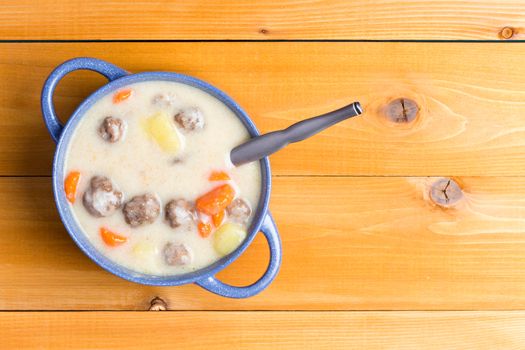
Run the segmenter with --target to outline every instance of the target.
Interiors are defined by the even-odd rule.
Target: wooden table
[[[44,348],[121,349],[126,348],[324,349],[443,348],[523,349],[525,344],[525,5],[519,0],[437,1],[309,1],[291,0],[247,2],[229,0],[160,2],[102,1],[1,0],[0,7],[0,309],[0,349]],[[264,133],[359,99],[366,110],[364,116],[341,124],[308,141],[296,144],[271,157],[274,179],[271,208],[282,234],[284,257],[280,275],[264,293],[247,300],[234,300],[217,297],[193,285],[161,288],[133,284],[105,272],[80,252],[64,230],[53,203],[50,174],[54,145],[42,122],[39,98],[41,86],[53,67],[76,55],[103,58],[133,72],[153,70],[176,71],[201,78],[221,88],[240,103]],[[105,81],[94,73],[80,72],[69,75],[60,85],[54,101],[64,121],[77,104]],[[245,254],[219,276],[234,285],[252,282],[264,271],[268,255],[264,240],[259,236]],[[155,309],[167,307],[169,312],[147,312],[153,299]]]

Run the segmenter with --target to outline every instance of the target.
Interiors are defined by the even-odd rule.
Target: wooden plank
[[[525,312],[66,312],[15,312],[1,312],[0,317],[0,334],[5,348],[28,349],[38,348],[67,349],[168,349],[174,347],[188,349],[211,347],[215,349],[306,349],[513,349],[521,349],[525,340]]]
[[[100,269],[79,251],[63,228],[54,207],[49,178],[1,178],[2,207],[0,217],[0,310],[143,310],[148,308],[151,299],[158,296],[166,301],[169,309],[186,310],[392,310],[435,310],[524,309],[525,302],[525,178],[461,178],[455,180],[463,190],[463,197],[457,197],[450,186],[447,192],[451,202],[460,199],[448,208],[437,206],[428,195],[437,178],[324,178],[279,178],[275,179],[271,207],[282,237],[284,256],[281,272],[270,288],[258,296],[245,300],[231,300],[215,296],[193,285],[177,287],[153,287],[137,285],[120,279]],[[247,285],[264,271],[268,255],[265,241],[259,237],[238,261],[220,273],[220,278],[236,285]]]
[[[525,68],[522,57],[524,44],[378,43],[136,43],[0,44],[0,150],[0,175],[49,175],[54,146],[41,120],[39,108],[40,88],[53,67],[66,59],[77,56],[96,56],[115,63],[132,71],[159,70],[177,71],[204,79],[223,89],[240,103],[253,118],[263,132],[285,127],[300,119],[340,107],[358,98],[367,112],[364,116],[338,125],[309,140],[293,145],[272,157],[274,173],[280,175],[434,175],[449,174],[461,176],[496,175],[525,175],[525,144],[524,139],[525,109]],[[92,73],[83,72],[71,75],[61,84],[55,99],[60,116],[68,116],[82,99],[103,83],[103,79]],[[387,104],[399,98],[415,101],[420,109],[415,120],[408,123],[403,121],[401,104],[396,102],[391,112],[400,119],[386,118]]]
[[[279,1],[273,0],[254,3],[232,0],[194,1],[195,0],[142,2],[96,0],[87,2],[78,0],[58,3],[52,0],[38,1],[21,0],[17,1],[1,0],[0,5],[0,39],[18,40],[51,39],[67,40],[130,39],[253,39],[257,40],[276,39],[348,39],[397,40],[402,39],[431,40],[497,40],[510,37],[500,34],[503,27],[514,27],[513,39],[523,39],[525,32],[525,11],[520,0],[443,1],[435,2],[416,0],[403,1],[391,0],[378,2],[371,0],[359,1],[337,0],[285,0]]]

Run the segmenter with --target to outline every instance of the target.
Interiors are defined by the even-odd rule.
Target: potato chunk
[[[157,249],[156,248],[152,243],[146,241],[142,241],[134,245],[132,251],[134,255],[138,258],[143,259],[149,258],[151,255],[155,254]]]
[[[214,234],[214,247],[218,254],[223,255],[221,256],[227,255],[234,251],[242,242],[246,238],[246,233],[245,229],[241,226],[237,224],[231,223],[226,223],[219,228]]]
[[[162,150],[173,155],[177,155],[180,151],[182,147],[182,140],[167,114],[163,112],[159,112],[144,120],[143,126],[148,135],[157,143]]]

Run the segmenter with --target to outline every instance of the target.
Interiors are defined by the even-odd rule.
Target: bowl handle
[[[110,63],[98,59],[86,57],[79,57],[67,61],[56,67],[47,79],[43,87],[41,98],[41,107],[45,124],[54,141],[58,143],[63,126],[56,114],[53,103],[53,97],[54,91],[59,81],[67,74],[76,70],[89,70],[97,72],[103,75],[110,81],[117,79],[130,73]]]
[[[219,295],[232,298],[245,298],[253,296],[264,290],[273,280],[276,276],[279,270],[282,258],[281,249],[281,243],[277,229],[274,221],[269,212],[264,220],[261,229],[261,231],[265,236],[269,246],[270,256],[270,261],[265,273],[260,279],[251,285],[244,287],[231,286],[220,281],[214,276],[209,276],[197,281],[196,284],[207,290]]]

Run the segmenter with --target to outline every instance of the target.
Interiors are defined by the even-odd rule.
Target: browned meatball
[[[105,140],[111,143],[114,143],[120,140],[124,133],[125,125],[121,119],[112,117],[106,117],[101,124],[98,130],[100,136]]]
[[[193,254],[189,247],[184,244],[178,244],[169,242],[164,246],[163,253],[165,262],[169,265],[174,266],[179,266],[186,265],[190,264],[193,258]]]
[[[180,127],[186,131],[190,131],[199,130],[204,127],[204,118],[200,109],[193,107],[194,108],[189,108],[178,112],[174,117],[176,122]]]
[[[83,195],[83,204],[84,206],[90,214],[96,217],[105,217],[114,213],[122,204],[122,192],[118,191],[112,183],[111,180],[103,176],[93,176],[90,181],[90,186]]]
[[[251,214],[252,211],[249,204],[241,198],[234,199],[232,202],[226,209],[229,218],[236,222],[241,223],[246,223]]]
[[[166,219],[171,227],[174,228],[178,227],[182,225],[191,225],[195,221],[196,217],[195,208],[193,204],[183,199],[174,199],[167,203],[165,210],[165,215]]]
[[[157,198],[151,194],[147,193],[139,196],[135,196],[129,201],[125,204],[123,209],[125,220],[130,226],[135,227],[140,226],[146,223],[153,223],[160,213],[160,204]]]

